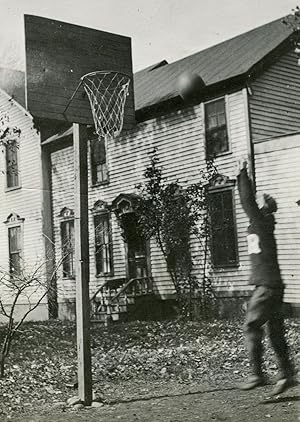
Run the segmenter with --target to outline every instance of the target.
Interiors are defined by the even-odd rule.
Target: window
[[[7,189],[17,187],[19,186],[19,181],[18,160],[18,145],[17,141],[10,141],[6,146],[5,153],[6,151],[6,179]]]
[[[8,230],[9,253],[9,264],[10,274],[16,274],[20,273],[21,267],[22,244],[21,230],[21,226],[16,226],[12,227],[9,227]]]
[[[63,266],[62,264],[63,272],[63,277],[68,278],[73,278],[75,274],[74,267],[74,219],[70,220],[62,221],[61,224],[61,234],[62,248]]]
[[[210,205],[211,227],[211,246],[212,262],[215,267],[224,267],[233,266],[238,264],[237,244],[236,233],[236,227],[233,206],[233,189],[227,189],[222,191],[218,190],[210,193]]]
[[[102,214],[94,215],[95,241],[95,251],[96,271],[97,275],[104,274],[112,274],[112,247],[110,225],[108,212]]]
[[[20,273],[22,266],[23,244],[23,232],[24,218],[22,218],[17,214],[13,212],[6,218],[5,224],[7,225],[8,233],[8,242],[9,264],[9,270],[11,275]]]
[[[93,185],[109,181],[108,180],[108,172],[106,160],[106,153],[105,142],[104,138],[95,139],[90,141],[91,153],[91,167],[92,183]]]
[[[206,149],[206,153],[207,157],[213,157],[223,153],[229,151],[229,146],[227,129],[226,116],[226,110],[225,99],[223,98],[218,100],[210,102],[205,104],[205,129]]]
[[[120,193],[112,202],[111,208],[115,214],[122,232],[123,239],[126,244],[127,276],[129,279],[150,276],[151,272],[150,260],[150,243],[149,239],[145,239],[142,234],[140,216],[138,210],[139,197],[135,194],[130,194]]]

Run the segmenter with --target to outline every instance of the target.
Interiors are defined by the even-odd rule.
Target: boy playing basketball
[[[289,358],[288,349],[284,334],[284,320],[282,311],[284,286],[282,281],[278,263],[276,242],[274,236],[275,219],[274,214],[277,210],[277,203],[271,196],[264,194],[257,203],[252,189],[252,185],[247,173],[247,161],[243,160],[238,166],[238,187],[242,206],[250,221],[247,238],[248,244],[248,252],[250,256],[252,271],[249,283],[255,287],[248,306],[244,328],[246,343],[249,355],[252,373],[247,382],[239,387],[244,390],[250,390],[264,383],[264,378],[262,372],[262,357],[263,351],[262,347],[263,327],[268,322],[269,335],[272,346],[277,356],[280,368],[280,378],[273,391],[273,395],[280,394],[294,383],[294,369]]]

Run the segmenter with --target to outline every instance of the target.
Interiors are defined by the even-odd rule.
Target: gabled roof
[[[72,124],[69,128],[65,129],[62,130],[50,137],[43,141],[42,142],[43,145],[46,145],[63,138],[73,135],[73,128]]]
[[[161,60],[161,61],[151,65],[147,67],[142,69],[142,70],[135,72],[135,78],[144,77],[142,76],[149,72],[153,70],[157,69],[168,64],[168,63],[165,59]]]
[[[172,63],[157,68],[147,72],[143,71],[137,72],[134,76],[135,102],[136,111],[173,98],[178,96],[177,85],[177,80],[181,73],[185,71],[198,73],[202,78],[207,86],[213,85],[246,74],[258,63],[268,55],[292,34],[292,30],[282,23],[282,19],[278,19],[209,48]]]
[[[2,89],[22,106],[25,107],[25,74],[24,72],[6,68],[0,68],[0,88]]]

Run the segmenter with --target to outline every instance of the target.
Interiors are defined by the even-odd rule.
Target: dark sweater
[[[257,285],[262,285],[274,288],[279,288],[283,287],[277,256],[277,249],[274,235],[275,221],[273,214],[267,213],[265,209],[259,209],[253,192],[251,181],[248,176],[246,169],[243,169],[238,176],[238,185],[241,203],[243,208],[250,220],[250,225],[248,228],[248,250],[250,257],[252,268],[252,272],[249,284]]]

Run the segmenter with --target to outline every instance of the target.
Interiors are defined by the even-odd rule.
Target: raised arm
[[[244,210],[250,219],[254,221],[257,221],[261,219],[261,213],[256,202],[254,194],[251,180],[248,176],[247,169],[247,162],[244,162],[242,166],[237,177],[239,193],[242,206]]]

